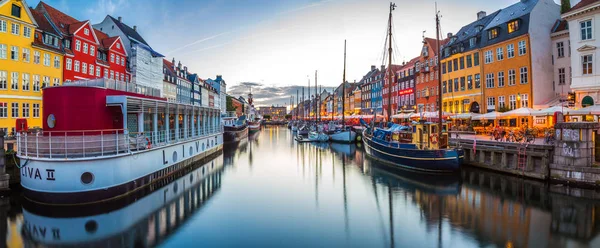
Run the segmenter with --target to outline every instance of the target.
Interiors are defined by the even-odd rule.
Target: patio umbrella
[[[553,107],[552,107],[537,111],[534,114],[534,116],[550,116],[554,115],[555,112],[562,112],[566,114],[574,110],[561,106],[555,106]]]
[[[576,110],[572,110],[566,115],[600,115],[600,105],[593,105],[591,106]]]
[[[455,119],[470,119],[481,115],[482,114],[470,113],[461,113],[463,114],[459,114],[451,115],[450,118]]]
[[[493,111],[488,113],[476,116],[475,116],[471,119],[476,120],[495,120],[501,116],[501,113],[496,111]]]
[[[534,116],[534,112],[535,114],[537,111],[531,108],[523,107],[516,109],[503,113],[502,113],[500,117],[506,118],[507,117],[519,117]]]

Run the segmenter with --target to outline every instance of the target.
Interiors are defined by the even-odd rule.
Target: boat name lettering
[[[34,237],[41,237],[42,239],[46,239],[46,235],[49,228],[52,233],[52,236],[53,240],[60,240],[60,229],[55,227],[50,228],[46,227],[47,226],[38,226],[30,223],[26,221],[24,221],[24,228],[28,234]]]
[[[55,180],[54,175],[55,170],[53,169],[46,169],[47,175],[46,181],[47,180],[55,181],[53,180]]]
[[[28,178],[43,180],[39,168],[35,168],[31,167],[27,166],[29,167],[25,167],[21,168],[21,176],[24,177],[30,177]],[[54,170],[52,169],[47,169],[48,175],[49,176],[45,179],[54,181],[55,180],[54,175]],[[48,179],[48,178],[52,178],[50,179]]]
[[[163,155],[163,163],[164,165],[168,164],[168,163],[167,159],[166,161],[165,150],[162,151]]]

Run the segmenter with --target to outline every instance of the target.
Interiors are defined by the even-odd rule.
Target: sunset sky
[[[307,86],[309,77],[313,85],[315,70],[318,70],[318,83],[325,86],[337,86],[342,80],[344,39],[348,41],[347,56],[347,81],[359,80],[370,69],[370,65],[381,65],[389,7],[389,0],[325,0],[321,1],[301,0],[232,0],[211,0],[207,1],[183,0],[178,1],[166,0],[95,0],[83,1],[51,0],[45,2],[80,20],[90,19],[92,23],[99,23],[107,14],[123,17],[123,22],[131,26],[137,25],[139,31],[152,47],[166,56],[170,61],[173,57],[204,78],[212,78],[221,73],[228,84],[228,89],[233,95],[247,94],[249,88],[242,82],[252,82],[257,104],[284,104],[289,102],[289,95],[296,92],[298,85]],[[435,37],[435,0],[421,0],[417,1],[397,0],[394,15],[394,63],[400,63],[416,56],[420,53],[423,30],[428,37]],[[481,10],[491,13],[519,0],[437,0],[442,15],[441,24],[442,33],[456,32],[463,26],[475,20],[477,12]],[[34,8],[39,1],[31,1],[27,3]]]

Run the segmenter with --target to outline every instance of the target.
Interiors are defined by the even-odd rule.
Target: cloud
[[[87,9],[87,12],[91,15],[96,15],[105,16],[106,14],[111,15],[115,14],[117,10],[123,9],[127,4],[127,1],[123,0],[99,0],[96,5],[91,7]]]
[[[229,31],[221,33],[211,36],[201,39],[195,41],[177,48],[168,52],[167,53],[171,54],[191,46],[193,46],[203,42],[211,40],[224,35],[231,33],[233,31]],[[202,49],[198,50],[196,51],[201,51]],[[213,46],[216,47],[218,46]]]
[[[255,106],[289,105],[291,100],[296,104],[296,95],[298,92],[298,98],[302,99],[302,91],[304,88],[304,95],[305,99],[309,96],[307,87],[295,85],[285,86],[265,86],[259,83],[249,82],[245,82],[228,88],[228,94],[234,96],[242,96],[246,97],[249,92],[249,86],[252,86],[252,93],[254,98]],[[332,93],[333,87],[324,87],[321,89]],[[311,88],[311,95],[315,94],[314,88]]]

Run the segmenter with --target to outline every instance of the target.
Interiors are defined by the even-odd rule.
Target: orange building
[[[438,44],[436,39],[426,38],[423,41],[423,45],[420,58],[415,64],[416,82],[416,98],[417,110],[418,112],[433,111],[437,111],[438,107],[438,93],[440,81],[438,75],[439,66],[438,65]],[[447,43],[449,39],[441,40],[441,46]]]

